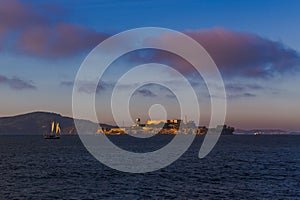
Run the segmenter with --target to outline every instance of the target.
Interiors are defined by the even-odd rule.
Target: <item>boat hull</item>
[[[44,139],[60,139],[60,136],[44,136]]]

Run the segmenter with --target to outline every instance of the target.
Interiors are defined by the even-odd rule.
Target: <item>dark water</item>
[[[147,198],[162,199],[294,199],[300,199],[300,136],[222,136],[215,148],[206,158],[200,160],[197,156],[201,142],[201,138],[197,138],[189,150],[178,160],[168,167],[155,172],[143,174],[132,174],[120,172],[109,168],[96,161],[85,149],[77,136],[66,136],[60,140],[45,140],[38,136],[0,136],[0,199],[128,199],[143,199]],[[158,146],[171,139],[165,136],[155,139]],[[141,146],[129,140],[123,143],[132,148],[141,148]],[[118,137],[112,139],[118,142]]]

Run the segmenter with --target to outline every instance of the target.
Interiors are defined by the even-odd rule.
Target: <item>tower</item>
[[[184,124],[187,124],[187,115],[185,115],[184,118]]]
[[[140,118],[137,118],[136,121],[136,126],[140,126]]]

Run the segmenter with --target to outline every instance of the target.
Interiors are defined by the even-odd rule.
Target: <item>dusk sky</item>
[[[0,73],[1,109],[0,116],[9,116],[34,111],[48,111],[55,112],[68,116],[72,116],[72,86],[78,69],[88,53],[102,41],[110,36],[125,30],[142,27],[162,27],[180,31],[190,36],[201,44],[215,61],[224,79],[228,101],[226,123],[234,127],[247,129],[258,128],[277,128],[291,130],[300,130],[300,78],[299,74],[300,66],[300,29],[297,22],[300,17],[300,1],[284,1],[278,0],[264,1],[148,1],[52,0],[39,1],[35,0],[22,1],[12,0],[0,0]],[[113,123],[111,117],[101,107],[107,103],[111,88],[117,77],[131,66],[149,62],[157,62],[171,65],[186,75],[199,92],[197,94],[203,108],[204,116],[209,117],[209,100],[202,80],[193,74],[187,63],[168,53],[157,51],[143,51],[127,55],[113,64],[99,86],[96,102],[101,122]],[[132,99],[139,98],[145,103],[132,108],[133,116],[141,114],[143,119],[147,118],[145,114],[147,106],[157,102],[170,107],[170,117],[176,117],[175,111],[177,103],[170,91],[152,85],[139,89]],[[88,83],[82,88],[82,92],[89,92]]]

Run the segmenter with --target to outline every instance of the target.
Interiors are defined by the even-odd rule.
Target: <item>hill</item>
[[[73,118],[67,117],[61,115],[56,113],[42,112],[33,112],[29,113],[10,117],[0,117],[0,135],[18,134],[25,135],[36,135],[36,134],[40,135],[49,132],[50,128],[50,123],[53,121],[59,122],[62,130],[62,134],[76,134],[76,131]],[[91,132],[91,131],[95,132],[97,128],[97,124],[87,120],[79,120],[77,119],[80,123],[88,127],[87,131]],[[101,126],[108,126],[110,125],[101,124]]]

